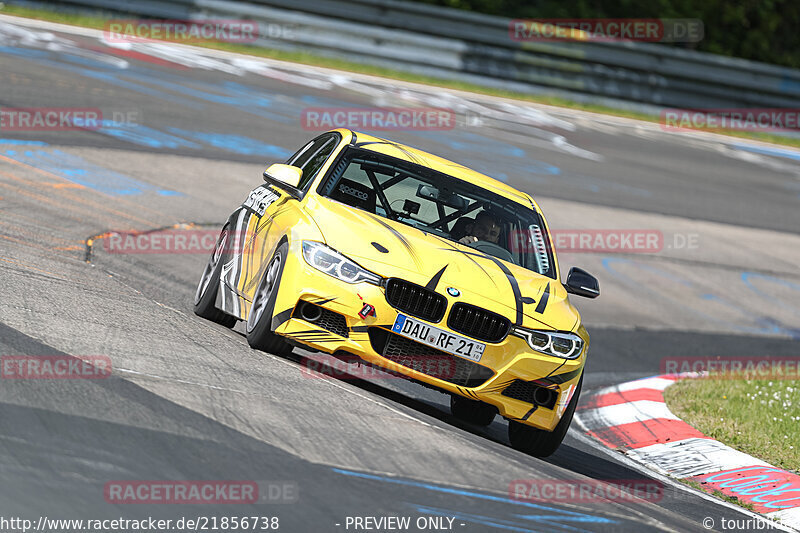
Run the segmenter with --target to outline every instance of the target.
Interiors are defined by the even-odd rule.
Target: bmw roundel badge
[[[452,287],[449,287],[446,289],[448,294],[453,297],[457,297],[461,295],[460,291],[456,288]]]

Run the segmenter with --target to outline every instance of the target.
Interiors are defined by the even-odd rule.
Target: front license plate
[[[392,327],[392,332],[456,356],[478,362],[482,356],[486,345],[462,336],[434,327],[399,313]]]

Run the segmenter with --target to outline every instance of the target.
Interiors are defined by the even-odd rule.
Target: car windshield
[[[411,226],[444,239],[468,245],[478,251],[555,279],[555,270],[548,238],[540,215],[531,207],[513,201],[468,182],[423,166],[357,148],[348,148],[334,166],[319,190],[322,195],[356,208]]]

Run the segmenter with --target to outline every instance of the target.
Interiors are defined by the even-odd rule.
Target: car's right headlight
[[[364,281],[377,285],[381,283],[382,278],[378,275],[365,269],[337,251],[319,242],[311,241],[302,241],[302,247],[303,257],[307,263],[318,270],[347,283],[356,283]]]
[[[513,334],[526,340],[531,348],[536,351],[544,354],[566,359],[575,359],[580,356],[584,344],[583,339],[574,333],[542,330],[532,330],[516,327],[512,331]]]

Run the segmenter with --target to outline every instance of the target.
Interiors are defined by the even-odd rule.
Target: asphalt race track
[[[584,391],[658,373],[665,358],[700,356],[799,355],[800,324],[800,152],[709,134],[668,132],[656,125],[168,44],[107,45],[98,33],[0,16],[0,107],[100,107],[105,121],[101,129],[78,131],[0,130],[0,355],[105,355],[113,362],[112,377],[96,380],[2,380],[0,388],[0,513],[3,517],[96,519],[252,516],[279,517],[280,531],[347,531],[347,517],[399,516],[451,518],[454,531],[704,531],[703,518],[748,519],[739,508],[669,484],[657,502],[625,501],[530,503],[508,497],[512,480],[648,480],[648,476],[593,444],[574,424],[558,453],[544,461],[511,450],[501,418],[482,431],[450,417],[447,396],[398,379],[323,379],[301,371],[308,358],[325,359],[297,351],[287,359],[249,349],[243,334],[200,319],[191,312],[194,290],[207,258],[205,253],[110,254],[97,239],[87,262],[86,239],[110,231],[144,231],[186,223],[215,229],[259,182],[266,164],[283,161],[316,132],[302,128],[301,113],[307,107],[431,106],[455,109],[460,121],[452,131],[387,131],[383,136],[450,158],[534,194],[555,230],[633,229],[658,232],[664,238],[657,253],[560,252],[561,270],[580,265],[600,278],[602,296],[594,301],[574,298],[592,338]],[[103,488],[113,480],[251,480],[281,490],[282,497],[247,505],[108,504]]]

